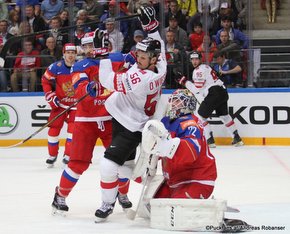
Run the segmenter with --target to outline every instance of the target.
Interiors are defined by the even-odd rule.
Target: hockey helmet
[[[154,39],[149,37],[146,37],[148,38],[142,40],[142,41],[137,43],[136,48],[137,50],[141,50],[141,51],[150,53],[151,55],[151,57],[157,57],[161,52],[161,45],[160,41]]]
[[[71,43],[66,43],[63,47],[63,53],[65,53],[67,51],[73,51],[77,52],[77,48],[76,48],[75,44]]]
[[[86,44],[93,43],[95,48],[102,47],[102,40],[101,40],[103,35],[103,31],[102,31],[98,29],[97,30],[85,33],[85,34],[81,40],[81,43],[83,47]]]
[[[181,116],[192,113],[196,110],[197,99],[195,97],[188,89],[178,89],[169,97],[167,111],[166,116],[169,116],[170,119],[175,119]]]
[[[202,59],[202,54],[201,53],[197,51],[193,51],[190,55],[190,60],[191,60],[195,58],[200,59]]]

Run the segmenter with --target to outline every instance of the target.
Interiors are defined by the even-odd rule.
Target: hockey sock
[[[56,157],[58,155],[59,145],[59,141],[58,136],[48,136],[48,151],[50,156],[52,156]]]
[[[230,115],[225,115],[223,116],[219,116],[220,120],[221,119],[229,133],[230,133],[233,138],[234,136],[234,131],[238,130],[237,129],[233,120]]]
[[[58,191],[59,195],[66,197],[67,197],[77,182],[80,176],[80,174],[78,174],[73,171],[68,167],[66,167],[61,177]]]
[[[129,189],[130,181],[128,178],[119,178],[118,183],[118,189],[119,193],[123,194],[127,194]]]

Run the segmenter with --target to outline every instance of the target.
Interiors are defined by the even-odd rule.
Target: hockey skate
[[[234,139],[233,137],[232,145],[236,146],[240,146],[244,145],[244,144],[237,131],[237,130],[233,132],[234,136]]]
[[[47,167],[49,168],[53,167],[55,162],[56,162],[57,158],[57,156],[50,156],[46,161]]]
[[[207,140],[207,145],[208,143],[209,148],[216,148],[215,141],[213,135],[212,131],[211,133],[210,131],[210,136]]]
[[[68,163],[70,159],[70,157],[64,154],[63,157],[62,161],[64,164],[68,164]]]
[[[107,217],[111,214],[113,213],[113,211],[115,203],[112,204],[110,203],[103,202],[101,207],[100,208],[96,210],[95,214],[96,218],[95,222],[97,223],[106,221]]]
[[[58,187],[56,187],[55,192],[55,194],[52,204],[53,209],[52,212],[53,215],[57,215],[58,214],[62,216],[65,216],[65,214],[69,209],[69,208],[66,204],[65,197],[59,195],[57,191],[58,189]]]
[[[122,194],[118,193],[118,196],[117,196],[119,204],[121,205],[124,210],[132,207],[132,203],[130,201],[127,195],[126,194]]]

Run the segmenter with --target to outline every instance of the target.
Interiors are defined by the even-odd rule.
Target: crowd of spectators
[[[115,22],[112,18],[135,14],[139,6],[148,0],[129,0],[125,1],[117,0],[86,0],[82,1],[70,0],[20,0],[8,1],[0,0],[0,52],[9,38],[35,32],[34,36],[27,37],[11,46],[5,60],[5,67],[0,69],[0,92],[14,91],[41,91],[40,80],[43,70],[52,63],[62,58],[62,46],[68,41],[80,46],[81,39],[85,33],[99,28],[108,32],[112,52],[120,51],[126,53],[135,50],[136,43],[146,37],[139,22],[136,18]],[[162,26],[160,31],[165,40],[168,64],[168,73],[165,88],[176,88],[174,77],[176,73],[190,74],[191,70],[188,58],[191,51],[200,51],[203,55],[203,62],[216,67],[221,79],[225,79],[220,70],[229,68],[225,64],[237,64],[242,69],[234,76],[226,76],[226,84],[230,87],[239,87],[244,85],[246,66],[244,62],[247,54],[241,51],[248,49],[249,41],[244,31],[246,27],[246,14],[248,1],[226,0],[150,0],[156,10]],[[73,29],[63,31],[59,28],[76,25]],[[222,55],[223,64],[219,64],[215,61]],[[101,22],[89,25],[81,25],[95,21]]]

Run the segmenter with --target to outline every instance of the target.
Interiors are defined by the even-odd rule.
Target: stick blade
[[[132,209],[128,209],[126,212],[126,217],[130,220],[135,220],[136,215],[136,211],[135,211]]]

